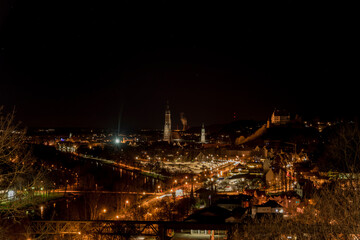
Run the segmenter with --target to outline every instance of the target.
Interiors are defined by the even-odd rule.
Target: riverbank
[[[154,172],[153,172],[136,167],[129,165],[121,163],[116,162],[112,160],[105,159],[94,157],[86,156],[88,155],[79,154],[79,156],[83,158],[95,160],[108,165],[115,167],[121,168],[125,170],[134,172],[139,173],[145,176],[150,177],[164,181],[165,180],[170,178],[169,176],[165,176],[161,174]]]

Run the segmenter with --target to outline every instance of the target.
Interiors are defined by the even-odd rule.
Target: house
[[[289,182],[291,177],[287,171],[286,169],[280,168],[276,168],[272,167],[266,174],[265,177],[266,183],[270,188],[271,186],[271,193],[284,192],[288,190],[289,190]]]
[[[207,158],[204,153],[200,152],[195,158],[195,160],[200,161],[206,161],[207,159]]]
[[[265,214],[283,214],[284,212],[284,210],[282,206],[275,201],[274,200],[270,200],[265,203],[260,205],[254,205],[251,209],[251,217],[254,218],[258,215],[259,216]]]
[[[209,223],[224,223],[227,218],[231,217],[231,211],[228,210],[224,208],[217,206],[209,206],[211,207],[204,208],[195,212],[185,219],[186,222],[190,222]]]
[[[217,206],[211,206],[197,211],[189,216],[189,217],[185,219],[185,222],[193,222],[195,226],[196,224],[194,223],[212,223],[210,224],[223,223],[228,222],[227,219],[233,220],[229,218],[231,218],[231,211],[228,210]],[[210,227],[210,229],[205,229],[207,230],[201,229],[192,229],[190,230],[190,234],[201,234],[205,235],[215,231]]]
[[[265,175],[266,183],[268,186],[281,185],[282,181],[285,176],[285,170],[284,170],[280,168],[270,168],[270,169]]]
[[[270,158],[266,158],[263,163],[263,172],[266,174],[271,168],[271,162]]]
[[[225,220],[227,222],[235,222],[239,223],[244,221],[244,220],[248,215],[250,208],[245,208],[239,207],[234,209],[233,209],[231,213],[233,215]]]
[[[314,188],[314,186],[312,182],[309,180],[303,179],[299,181],[295,184],[294,190],[301,198],[305,198],[310,197]]]
[[[245,188],[244,193],[248,195],[253,196],[253,198],[251,202],[253,204],[261,204],[266,202],[267,200],[267,196],[265,191],[261,191],[258,189],[246,189]]]
[[[242,194],[238,194],[240,195],[224,197],[219,199],[215,202],[215,205],[226,209],[230,211],[232,211],[237,208],[241,207],[242,208],[246,208],[250,206],[253,198],[252,196]]]
[[[328,183],[330,182],[328,177],[319,175],[319,172],[310,172],[312,171],[308,172],[302,173],[302,176],[303,178],[311,181],[315,187],[320,188],[323,184]]]
[[[274,195],[270,197],[270,200],[274,200],[275,201],[283,207],[287,215],[290,215],[295,213],[297,209],[301,204],[301,199],[299,195],[295,192],[294,191],[290,191],[279,195]]]
[[[271,168],[270,168],[265,175],[266,183],[268,186],[272,186],[274,184],[276,177],[276,176],[273,169]]]

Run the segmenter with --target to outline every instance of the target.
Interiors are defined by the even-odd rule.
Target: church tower
[[[169,142],[170,142],[171,138],[171,116],[168,102],[167,104],[165,114],[165,120],[164,129],[164,133],[163,140]]]
[[[201,132],[201,136],[200,141],[201,143],[205,143],[206,139],[205,138],[205,128],[203,123],[202,125]]]

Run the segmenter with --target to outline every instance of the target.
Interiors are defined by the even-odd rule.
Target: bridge
[[[163,195],[161,193],[149,192],[144,192],[146,191],[140,192],[141,191],[137,192],[121,191],[115,191],[97,190],[74,190],[70,189],[66,190],[66,191],[62,189],[60,189],[53,191],[56,193],[63,193],[82,194],[87,193],[106,194],[115,194],[134,195],[150,195],[159,196]]]
[[[159,240],[170,240],[174,235],[174,231],[187,230],[219,230],[227,235],[227,239],[231,239],[232,228],[233,224],[229,223],[220,223],[222,224],[187,222],[161,221],[125,221],[103,220],[89,220],[87,221],[33,221],[31,222],[27,232],[22,234],[27,237],[24,239],[47,239],[51,238],[58,239],[88,239],[84,236],[94,237],[94,239],[129,239],[138,236],[151,236]]]

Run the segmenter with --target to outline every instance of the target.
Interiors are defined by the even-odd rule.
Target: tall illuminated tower
[[[171,116],[168,102],[167,104],[165,114],[165,120],[164,129],[164,133],[163,140],[169,142],[170,142],[171,138]]]
[[[206,139],[205,138],[205,128],[203,123],[202,125],[201,132],[201,136],[200,141],[201,143],[205,143]]]

